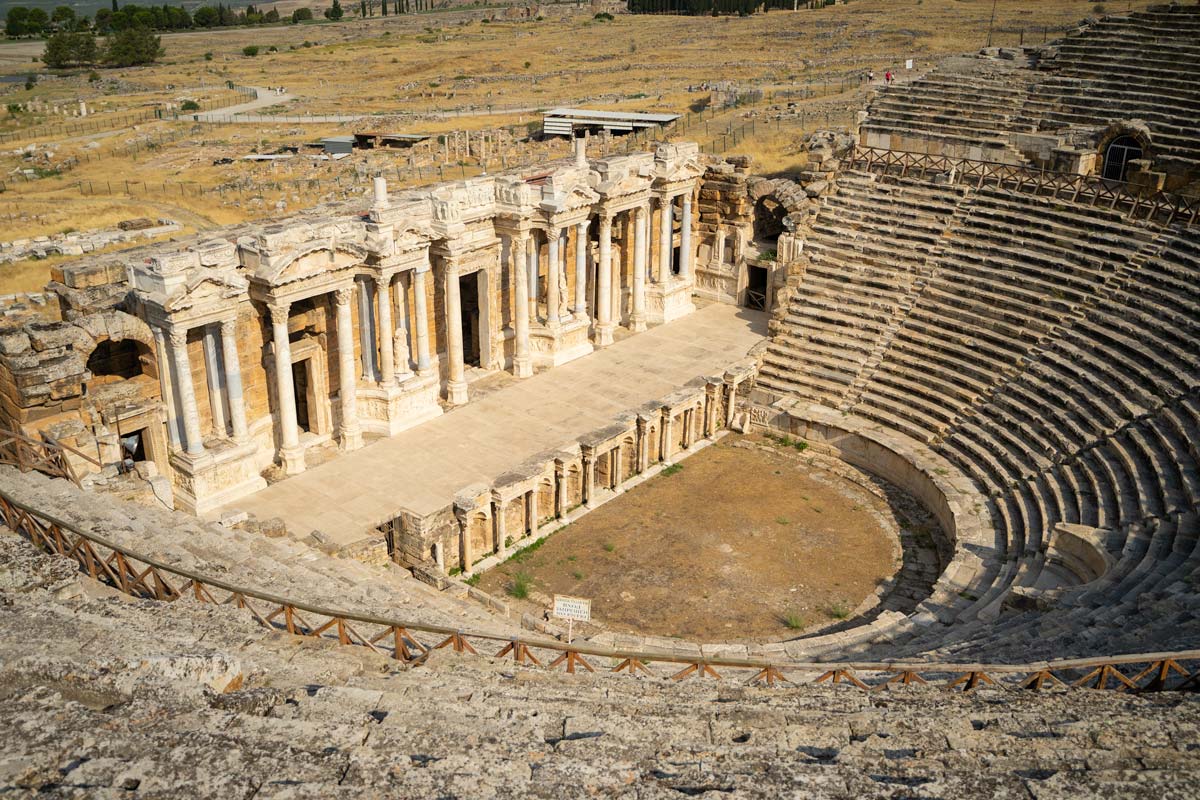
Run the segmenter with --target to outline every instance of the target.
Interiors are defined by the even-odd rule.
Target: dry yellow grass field
[[[858,0],[831,8],[727,18],[618,15],[613,21],[594,20],[585,7],[546,6],[543,20],[506,21],[499,10],[458,11],[320,24],[165,35],[166,59],[152,67],[101,71],[104,81],[88,82],[85,75],[41,79],[32,91],[8,83],[4,103],[36,99],[64,103],[84,99],[106,114],[192,97],[229,101],[224,85],[285,86],[297,99],[266,111],[293,114],[379,114],[363,121],[323,124],[208,124],[153,122],[88,136],[42,135],[35,140],[59,162],[74,156],[83,159],[57,175],[30,181],[13,180],[11,172],[31,163],[13,151],[28,140],[0,144],[0,168],[6,189],[0,196],[0,240],[106,227],[131,216],[169,216],[194,229],[276,214],[279,200],[291,210],[363,190],[369,173],[409,166],[406,153],[360,155],[335,163],[297,159],[272,165],[243,162],[213,166],[213,160],[309,142],[323,135],[366,129],[435,133],[525,124],[538,119],[537,109],[569,104],[683,112],[709,96],[703,84],[721,81],[773,91],[846,91],[830,99],[812,101],[805,119],[778,120],[769,105],[731,110],[692,126],[681,136],[724,147],[719,133],[753,123],[753,130],[727,151],[754,155],[762,172],[782,172],[803,162],[797,143],[806,128],[845,123],[863,97],[856,84],[862,73],[900,67],[908,57],[923,71],[945,55],[976,50],[986,43],[993,0]],[[994,44],[1035,43],[1093,13],[1094,3],[1080,0],[999,0],[995,5]],[[40,286],[46,270],[44,266],[0,266],[0,290]],[[28,43],[0,44],[0,72],[27,73]],[[534,158],[556,151],[537,144],[526,154]],[[13,127],[54,122],[41,119],[6,123]],[[242,56],[243,46],[259,45],[258,57]],[[239,191],[199,192],[237,184]]]

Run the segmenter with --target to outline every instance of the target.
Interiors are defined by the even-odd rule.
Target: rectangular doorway
[[[297,423],[301,432],[311,432],[310,416],[308,368],[309,360],[305,360],[292,363],[292,370]]]
[[[744,295],[743,307],[761,311],[766,311],[766,299],[768,276],[768,270],[764,267],[747,265],[747,283]]]
[[[479,279],[477,272],[459,277],[460,308],[463,337],[463,356],[465,365],[477,367],[481,366],[481,354],[480,341],[481,325]]]

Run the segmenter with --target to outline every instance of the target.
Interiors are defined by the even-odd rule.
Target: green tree
[[[339,0],[333,0],[332,6],[324,12],[325,18],[332,20],[339,20],[343,17],[344,13]]]
[[[19,6],[15,6],[8,9],[5,18],[5,35],[11,38],[16,38],[25,35],[26,29],[26,23],[30,9]]]
[[[200,27],[209,28],[220,26],[220,16],[218,10],[210,6],[203,6],[196,10],[193,16],[193,21],[196,26]]]
[[[49,16],[46,11],[40,8],[33,8],[29,10],[25,23],[26,35],[36,36],[44,34],[48,28],[49,24]]]
[[[114,33],[106,41],[102,59],[107,66],[126,67],[153,63],[164,54],[161,44],[161,38],[145,27],[134,27]]]
[[[67,6],[57,6],[51,14],[51,21],[59,30],[67,30],[72,28],[76,18],[74,10]]]
[[[300,8],[293,11],[291,18],[294,25],[302,21],[309,21],[313,19],[313,15],[311,9],[307,8]]]
[[[273,6],[272,9],[263,15],[263,21],[267,23],[278,23],[280,20],[280,14]]]
[[[89,32],[61,32],[52,35],[47,41],[42,59],[49,68],[60,68],[92,64],[97,61],[98,49],[95,36]]]

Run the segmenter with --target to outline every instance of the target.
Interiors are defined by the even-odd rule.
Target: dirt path
[[[711,640],[781,638],[843,618],[898,569],[897,524],[886,502],[848,481],[777,450],[752,444],[760,440],[732,436],[684,461],[677,473],[655,477],[549,538],[535,551],[520,554],[482,576],[479,587],[505,597],[519,573],[532,580],[528,610],[536,612],[555,593],[591,597],[594,615],[611,629]]]

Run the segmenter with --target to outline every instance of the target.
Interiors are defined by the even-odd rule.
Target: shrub
[[[1093,7],[1093,12],[1098,15],[1102,15],[1105,13],[1106,9],[1105,5],[1102,3],[1096,3]]]
[[[513,577],[511,582],[507,588],[508,594],[517,599],[524,599],[528,597],[529,590],[532,583],[532,578],[527,573],[517,572]]]
[[[794,630],[804,629],[806,623],[804,617],[795,610],[788,610],[781,615],[780,620],[787,628]]]
[[[465,584],[472,587],[477,586],[481,579],[482,575],[481,573],[477,573],[463,580]]]
[[[210,50],[204,54],[204,57],[205,61],[212,61],[213,59],[213,54]]]
[[[278,50],[277,46],[273,45],[272,45],[268,47],[268,52],[278,52]]]
[[[666,467],[662,470],[661,475],[666,476],[671,476],[676,474],[683,470],[683,465],[676,463],[677,464],[672,464]]]
[[[585,574],[578,570],[576,570],[571,573],[575,580],[582,580]]]
[[[94,83],[99,81],[100,77],[99,73],[93,70],[88,73],[87,79],[89,83]]]
[[[242,51],[243,55],[250,57],[255,57],[259,52],[259,47],[255,45],[249,45],[244,47]]]
[[[846,619],[850,614],[850,609],[843,601],[837,601],[828,607],[827,612],[830,617],[840,620]]]
[[[293,11],[291,17],[292,24],[295,24],[304,21],[311,21],[313,18],[313,14],[310,8],[300,8]]]
[[[608,21],[613,21],[614,17],[611,13],[605,12],[599,12],[594,15],[593,19],[601,22]]]
[[[612,542],[605,542],[602,546],[606,552],[611,553],[615,551],[616,547]]]
[[[200,111],[200,104],[193,100],[187,100],[182,103],[180,107],[182,111]]]

